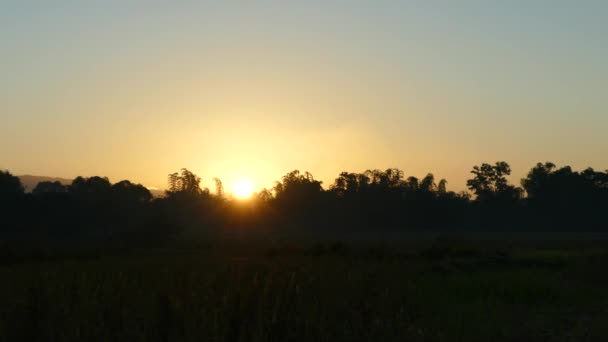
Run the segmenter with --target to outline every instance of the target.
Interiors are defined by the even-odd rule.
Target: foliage
[[[53,181],[45,181],[38,183],[36,187],[32,191],[32,195],[59,194],[68,192],[68,187],[62,184],[61,182],[57,181],[51,182]]]
[[[1,234],[25,238],[34,236],[115,238],[139,241],[167,241],[180,235],[206,236],[232,231],[294,229],[314,234],[330,232],[404,230],[579,230],[602,231],[607,227],[603,214],[608,203],[608,173],[589,168],[577,173],[567,166],[560,168],[551,163],[537,164],[521,182],[523,189],[511,185],[507,178],[512,172],[507,162],[474,166],[467,184],[475,196],[473,201],[467,192],[456,193],[449,190],[445,179],[437,180],[431,172],[421,179],[406,175],[402,169],[390,168],[385,170],[371,169],[361,173],[341,172],[326,191],[310,172],[290,171],[271,189],[262,189],[247,202],[237,201],[225,196],[222,181],[215,177],[216,194],[201,186],[201,178],[185,168],[168,176],[168,189],[164,198],[154,198],[144,186],[125,180],[113,184],[105,177],[77,177],[68,187],[56,182],[42,182],[29,194],[25,194],[18,178],[7,172],[0,173],[0,197],[4,203],[0,208],[3,212]]]
[[[0,171],[0,199],[9,199],[18,197],[24,193],[24,188],[21,183],[18,177],[13,176],[9,171]]]
[[[602,211],[608,203],[608,172],[598,172],[590,168],[580,172],[575,172],[568,166],[557,168],[555,164],[548,162],[544,164],[538,163],[521,182],[528,195],[527,202],[530,210],[535,212],[542,221],[557,224],[583,224],[601,229],[605,228],[606,223],[603,217]]]
[[[506,176],[511,175],[511,169],[508,163],[504,162],[498,162],[494,165],[492,165],[485,163],[480,166],[475,166],[471,172],[475,177],[467,181],[468,188],[473,191],[476,196],[478,201],[507,200],[516,200],[520,198],[522,193],[521,189],[513,186],[508,183]]]
[[[182,194],[186,194],[195,196],[204,194],[209,193],[209,189],[201,189],[200,184],[201,178],[196,175],[187,169],[183,168],[180,173],[173,173],[168,176],[168,186],[167,195]]]

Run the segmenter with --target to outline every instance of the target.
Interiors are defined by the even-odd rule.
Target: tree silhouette
[[[214,180],[216,188],[216,196],[223,198],[224,196],[224,189],[222,181],[218,178],[214,178],[213,180]]]
[[[343,230],[356,229],[380,230],[385,229],[489,229],[574,230],[606,230],[605,212],[608,207],[608,173],[588,168],[578,172],[567,166],[559,168],[551,162],[537,163],[521,181],[522,189],[510,184],[507,179],[512,170],[505,161],[473,167],[467,186],[475,196],[472,202],[470,193],[449,191],[445,178],[437,181],[432,172],[421,178],[406,177],[400,169],[369,169],[361,173],[341,172],[326,191],[310,172],[292,171],[284,175],[271,190],[265,189],[254,195],[249,203],[224,198],[222,182],[215,177],[216,192],[212,195],[207,188],[201,188],[201,178],[185,168],[168,176],[167,197],[154,199],[144,186],[125,180],[113,184],[105,177],[77,177],[68,187],[56,182],[40,182],[30,194],[26,194],[20,180],[7,171],[0,172],[0,226],[9,227],[0,232],[43,232],[56,236],[124,236],[164,239],[184,231],[206,231],[237,228],[278,229],[286,226],[301,229]]]
[[[411,191],[417,191],[419,188],[419,179],[413,176],[411,176],[407,178],[406,183],[406,188]]]
[[[558,169],[553,163],[548,162],[543,164],[539,163],[533,168],[521,182],[526,191],[528,196],[526,200],[530,214],[545,223],[550,223],[559,227],[581,225],[588,228],[605,226],[605,221],[601,213],[605,211],[608,200],[608,173],[596,171],[592,168],[588,168],[581,172],[574,172],[570,166],[565,166]]]
[[[425,192],[430,193],[434,192],[436,188],[435,179],[433,174],[429,173],[424,177],[420,183],[420,190],[424,191]]]
[[[270,202],[273,198],[272,192],[269,190],[265,188],[263,188],[259,193],[255,194],[254,198],[255,197],[258,200],[266,203]]]
[[[282,182],[277,182],[273,188],[273,190],[278,201],[286,200],[289,201],[293,200],[298,201],[312,198],[322,192],[321,181],[314,180],[314,177],[308,172],[301,174],[299,170],[295,170],[288,173],[282,177]]]
[[[22,202],[24,195],[24,188],[19,178],[14,176],[8,171],[0,171],[0,232],[9,231],[16,229],[20,222],[23,213]]]
[[[334,191],[338,196],[343,197],[350,194],[360,193],[369,191],[371,180],[369,177],[369,170],[368,172],[361,174],[345,172],[342,172],[330,187],[330,190]]]
[[[509,184],[507,178],[505,177],[511,175],[511,169],[508,163],[502,161],[492,165],[485,163],[480,166],[475,166],[471,172],[475,177],[467,181],[467,185],[470,190],[472,190],[477,197],[477,201],[483,202],[497,199],[510,200],[516,200],[521,198],[522,192],[520,188],[517,188]]]
[[[107,177],[92,176],[94,177],[85,178],[80,176],[75,178],[72,183],[69,187],[69,192],[73,194],[85,196],[92,196],[105,194],[110,193],[111,189],[111,183]]]
[[[152,194],[147,188],[140,184],[135,184],[127,180],[123,180],[113,185],[111,189],[114,197],[118,201],[130,203],[146,203],[152,201]]]
[[[182,194],[186,194],[196,196],[209,193],[209,189],[201,189],[200,185],[201,179],[200,177],[185,168],[181,168],[181,173],[175,173],[169,174],[168,178],[168,182],[169,188],[167,191],[168,195]]]
[[[521,183],[527,194],[529,198],[542,198],[548,195],[546,192],[551,178],[552,174],[556,167],[556,165],[550,162],[543,163],[538,163],[535,167],[530,170],[526,178],[522,179]]]
[[[438,194],[443,196],[447,194],[447,180],[443,179],[442,178],[438,184],[437,189]]]
[[[9,199],[15,198],[20,196],[24,194],[24,188],[19,178],[13,175],[8,171],[0,171],[0,198]]]
[[[282,177],[281,182],[277,182],[272,189],[275,195],[274,203],[282,214],[285,221],[293,221],[298,224],[314,224],[322,214],[322,201],[323,190],[320,181],[314,179],[313,175],[308,172],[300,173],[299,169],[288,173]]]
[[[62,194],[67,193],[68,187],[64,185],[58,181],[44,181],[37,184],[35,188],[32,190],[32,194],[36,195],[53,194]]]

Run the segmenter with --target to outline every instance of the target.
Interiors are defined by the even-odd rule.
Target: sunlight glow
[[[251,181],[244,179],[243,179],[236,182],[233,187],[233,196],[239,199],[246,199],[251,197],[253,193],[254,189],[254,187]]]

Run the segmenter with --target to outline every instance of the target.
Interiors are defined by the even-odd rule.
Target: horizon
[[[201,189],[207,188],[211,190],[215,187],[215,179],[219,179],[225,186],[228,185],[226,193],[237,198],[246,198],[250,195],[243,196],[243,194],[235,196],[235,192],[239,192],[239,190],[234,188],[246,182],[246,187],[250,188],[247,193],[252,194],[257,193],[265,189],[271,190],[273,186],[276,182],[280,182],[282,177],[289,172],[298,169],[293,169],[280,176],[271,184],[265,186],[255,183],[246,177],[234,178],[231,183],[226,184],[220,177],[205,177],[199,174],[194,170],[189,170],[201,177]],[[168,190],[167,183],[163,186],[159,187],[150,186],[133,179],[122,178],[112,179],[101,174],[89,175],[80,175],[72,177],[51,176],[27,174],[14,174],[15,176],[20,177],[47,178],[60,180],[71,181],[78,177],[82,177],[87,178],[96,176],[108,178],[112,184],[125,180],[131,181],[137,184],[141,184],[150,191],[163,192]],[[530,170],[538,164],[543,164],[551,161],[545,161],[536,163],[530,166],[526,172],[520,176],[513,173],[505,177],[511,184],[517,187],[521,186],[520,182],[524,180]],[[330,187],[341,172],[349,172],[362,173],[367,171],[376,170],[383,171],[390,168],[382,169],[375,168],[358,171],[352,170],[343,170],[337,173],[335,177],[329,182],[316,178],[315,179],[321,181],[321,187],[327,191]],[[600,172],[608,172],[608,169],[605,170],[597,169],[591,166],[581,168],[577,168],[567,164],[562,165],[556,164],[556,168],[571,167],[574,172],[580,172],[590,168]],[[465,186],[461,189],[450,187],[450,180],[446,179],[449,191],[470,193],[470,189]],[[412,176],[421,179],[429,173],[434,175],[437,180],[444,179],[431,172],[424,175],[411,175],[404,173],[403,181]],[[26,187],[26,191],[31,191],[32,189]],[[307,172],[307,170],[298,170],[301,172]],[[472,165],[468,173],[473,169]],[[480,162],[476,165],[484,164]],[[5,170],[0,167],[0,171]],[[488,162],[492,164],[495,162]],[[7,169],[6,171],[12,171]]]

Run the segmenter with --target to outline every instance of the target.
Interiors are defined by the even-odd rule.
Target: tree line
[[[207,234],[234,229],[264,230],[297,229],[315,232],[369,230],[418,230],[431,229],[454,230],[545,231],[602,231],[607,229],[605,214],[608,208],[608,172],[599,172],[589,168],[579,172],[568,166],[559,168],[553,163],[537,163],[518,186],[508,183],[511,167],[505,162],[473,166],[467,185],[470,192],[449,192],[446,179],[436,180],[432,173],[422,178],[406,177],[400,169],[370,170],[361,173],[341,172],[327,189],[308,172],[293,171],[286,174],[270,189],[263,189],[247,201],[232,200],[225,195],[221,180],[214,178],[215,191],[201,187],[201,178],[187,169],[168,175],[168,188],[164,197],[156,198],[144,186],[125,180],[113,184],[105,177],[77,177],[69,186],[56,182],[41,182],[28,194],[19,179],[7,171],[0,171],[0,237],[41,236],[67,239],[85,237],[103,239],[165,240],[185,232]]]

